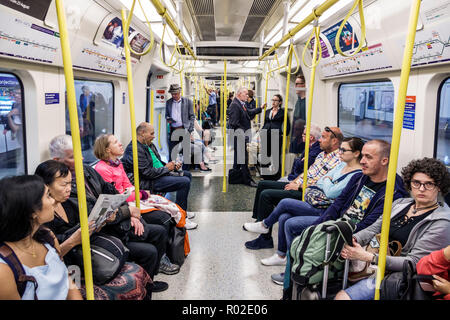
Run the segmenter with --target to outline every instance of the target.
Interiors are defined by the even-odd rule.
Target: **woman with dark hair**
[[[281,200],[272,213],[267,218],[262,221],[253,223],[245,223],[243,228],[248,231],[263,234],[271,232],[270,228],[277,222],[279,222],[278,240],[278,251],[270,257],[261,260],[261,264],[270,266],[275,265],[286,265],[286,253],[290,244],[285,232],[285,227],[286,221],[295,222],[295,220],[307,219],[311,218],[313,221],[339,196],[350,180],[356,174],[362,174],[360,162],[362,156],[361,152],[364,144],[360,138],[353,137],[344,139],[339,149],[341,162],[337,165],[324,176],[319,179],[314,185],[308,187],[305,192],[305,201],[301,201],[296,199],[285,199]],[[314,189],[319,196],[315,198],[309,196],[309,188]]]
[[[49,230],[42,226],[54,218],[54,200],[50,195],[49,190],[40,177],[36,176],[25,175],[7,178],[0,180],[0,284],[0,300],[30,300],[34,299],[49,300],[82,299],[80,292],[73,284],[69,277],[67,268],[61,260],[57,251],[58,243]],[[17,269],[12,269],[9,265],[13,256],[17,258],[23,269],[24,274],[28,277],[24,291],[20,292],[20,277],[16,283]]]
[[[263,128],[261,129],[267,131],[266,149],[262,141],[262,153],[266,156],[270,158],[270,164],[262,164],[262,178],[265,180],[278,180],[281,176],[281,164],[282,142],[284,123],[284,110],[282,107],[283,97],[279,94],[275,94],[272,99],[272,108],[267,110],[266,110]],[[271,138],[272,130],[278,130],[278,147],[276,150],[272,150],[272,140]],[[287,120],[286,135],[290,130],[290,122],[288,117]],[[272,174],[264,174],[264,171],[271,171]],[[275,171],[270,169],[272,167],[279,168]],[[276,161],[279,165],[277,167]],[[266,104],[262,107],[265,108]]]
[[[431,158],[425,158],[418,160],[414,160],[401,170],[405,186],[411,194],[412,198],[402,198],[395,201],[392,205],[391,220],[389,234],[389,242],[396,240],[401,243],[402,249],[399,256],[386,256],[386,270],[393,271],[402,271],[404,260],[410,260],[415,266],[420,259],[434,251],[442,249],[445,245],[450,244],[450,208],[444,203],[438,202],[439,192],[443,197],[448,193],[450,182],[450,174],[445,166],[441,161]],[[382,215],[378,220],[370,226],[354,235],[353,246],[345,245],[341,253],[342,258],[353,260],[358,260],[378,264],[378,255],[366,251],[362,246],[366,245],[373,239],[375,235],[381,232],[382,222]],[[358,282],[337,294],[335,300],[373,300],[375,292],[375,278],[371,277]]]

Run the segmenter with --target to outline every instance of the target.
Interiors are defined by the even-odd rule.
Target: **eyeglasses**
[[[436,186],[437,185],[432,182],[428,182],[422,183],[419,181],[415,180],[411,180],[411,186],[416,189],[420,189],[422,185],[427,190],[431,190],[435,189]]]
[[[343,153],[351,151],[349,152],[352,152],[352,150],[350,149],[339,148],[339,151]]]
[[[277,99],[273,99],[270,101],[275,102],[279,102],[281,101]]]
[[[329,132],[336,138],[338,138],[336,134],[328,127],[326,127],[323,129],[327,132]]]
[[[296,82],[295,85],[298,86],[305,86],[305,83],[300,83]]]

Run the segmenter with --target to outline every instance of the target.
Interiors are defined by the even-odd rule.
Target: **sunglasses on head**
[[[327,132],[329,132],[336,138],[338,138],[336,134],[334,133],[332,129],[331,130],[328,126],[323,129]]]

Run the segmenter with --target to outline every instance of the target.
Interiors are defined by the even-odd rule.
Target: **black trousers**
[[[129,256],[129,260],[138,264],[144,268],[153,280],[153,277],[158,273],[161,257],[166,251],[168,236],[166,228],[161,225],[153,224],[147,224],[142,217],[141,221],[144,226],[144,234],[140,236],[134,235],[134,229],[133,227],[129,234],[129,239],[126,244],[126,245],[130,251]]]
[[[234,147],[234,158],[233,169],[235,169],[240,170],[243,178],[244,184],[245,184],[249,185],[251,180],[253,180],[250,174],[250,172],[248,168],[248,153],[246,149],[246,146],[249,141],[249,137],[245,137],[244,150],[240,149],[239,150],[238,137],[234,135],[234,141],[233,139]],[[243,152],[245,155],[245,160],[244,164],[239,164],[238,161],[238,154],[242,154]]]
[[[269,216],[281,200],[286,198],[290,198],[300,200],[302,199],[302,191],[284,190],[284,188],[288,183],[284,182],[272,181],[269,180],[259,181],[255,197],[253,209],[253,213],[252,217],[258,221],[261,221]],[[272,228],[271,226],[268,234],[263,234],[263,237],[267,238],[271,238]]]

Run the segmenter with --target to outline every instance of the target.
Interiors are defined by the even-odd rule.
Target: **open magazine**
[[[130,195],[132,191],[127,191],[126,193],[120,194],[101,194],[98,198],[94,207],[89,215],[88,220],[89,222],[94,221],[95,228],[100,227],[114,212],[117,209],[123,204]]]

